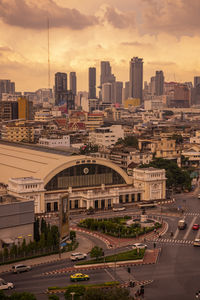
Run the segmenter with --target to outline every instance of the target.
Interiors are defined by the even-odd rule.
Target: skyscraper
[[[58,105],[63,103],[67,92],[67,75],[68,74],[64,73],[57,72],[55,75],[55,104]]]
[[[113,88],[112,103],[117,103],[122,104],[122,96],[123,82],[117,81],[113,83],[112,82]]]
[[[15,92],[15,83],[10,81],[11,80],[8,80],[0,79],[0,99],[2,99],[2,93],[14,94]]]
[[[163,71],[156,71],[155,82],[155,95],[158,96],[163,95],[164,85],[164,78]]]
[[[129,97],[132,98],[139,98],[142,103],[142,99],[143,79],[143,58],[133,57],[130,62],[130,66],[129,89]]]
[[[96,68],[92,67],[90,67],[89,70],[89,99],[96,99]]]
[[[200,76],[195,76],[194,79],[194,88],[196,88],[199,84],[200,86]]]
[[[101,88],[104,83],[111,83],[115,81],[115,77],[114,74],[112,74],[110,63],[109,61],[101,61],[101,69],[100,82]]]
[[[74,95],[75,97],[77,93],[76,82],[76,72],[70,72],[70,89]]]

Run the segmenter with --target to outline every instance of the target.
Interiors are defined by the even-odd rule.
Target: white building
[[[42,146],[53,148],[60,147],[70,147],[70,136],[65,135],[60,138],[56,136],[58,135],[52,135],[51,137],[47,138],[41,138],[40,137],[39,142],[38,144]]]
[[[98,145],[104,148],[114,146],[116,142],[117,142],[119,138],[124,138],[124,131],[121,125],[113,125],[109,127],[102,127],[95,129],[95,131],[89,133],[89,139],[90,143]]]
[[[150,167],[152,168],[134,168],[133,173],[134,187],[142,189],[144,191],[143,195],[143,199],[144,201],[155,200],[165,199],[166,197],[166,183],[165,170],[163,169],[158,169],[154,168]]]
[[[31,177],[22,177],[20,178],[10,178],[8,181],[8,187],[7,189],[9,194],[13,196],[18,197],[24,198],[28,200],[33,200],[34,202],[34,212],[37,213],[45,212],[44,199],[44,192],[45,192],[43,180],[37,178]]]

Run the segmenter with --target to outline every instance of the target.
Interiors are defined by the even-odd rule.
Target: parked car
[[[12,269],[13,273],[19,273],[29,271],[31,270],[31,267],[23,264],[20,264],[12,266]]]
[[[72,253],[70,257],[71,261],[75,261],[80,260],[87,258],[87,254],[83,253]]]
[[[0,278],[0,290],[13,289],[14,288],[14,284],[10,282],[6,282],[4,279]]]
[[[113,211],[118,212],[118,211],[122,211],[126,210],[126,207],[115,207],[114,206]]]
[[[82,281],[89,280],[90,279],[89,275],[84,274],[80,273],[77,273],[70,276],[70,278],[71,281]]]
[[[193,246],[200,246],[200,239],[195,239],[193,243]]]
[[[194,230],[198,230],[199,228],[199,224],[194,224],[192,228]]]
[[[142,243],[136,243],[132,245],[132,249],[146,249],[147,247],[147,245]]]

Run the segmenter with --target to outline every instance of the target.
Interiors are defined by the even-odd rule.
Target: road
[[[194,239],[200,237],[200,230],[196,231],[192,230],[192,225],[196,223],[200,224],[200,201],[195,194],[186,194],[182,195],[177,195],[177,200],[174,206],[187,208],[184,216],[188,227],[184,230],[177,230],[177,226],[180,216],[174,216],[170,215],[162,216],[169,224],[169,229],[167,233],[159,239],[155,239],[156,243],[156,247],[161,247],[161,253],[157,264],[153,265],[136,266],[131,268],[131,275],[127,272],[127,268],[119,268],[116,272],[116,276],[112,269],[95,270],[84,272],[90,275],[90,283],[97,283],[114,280],[115,278],[121,282],[128,281],[130,275],[130,279],[143,280],[153,280],[153,282],[145,287],[145,299],[152,300],[160,299],[165,300],[186,300],[195,299],[195,294],[200,288],[198,280],[200,273],[200,247],[193,247],[192,243]],[[44,275],[44,273],[61,269],[68,266],[72,266],[74,264],[69,260],[62,261],[38,266],[29,272],[15,275],[16,274],[7,273],[2,275],[7,281],[14,282],[16,291],[29,291],[35,293],[39,300],[48,299],[44,292],[50,286],[67,286],[70,282],[69,278],[70,274],[66,274]],[[89,237],[97,244],[105,248],[105,244],[97,240],[93,237]],[[72,221],[75,223],[85,216],[75,216]],[[152,249],[154,241],[147,241],[148,247]],[[112,253],[116,250],[106,250],[106,254]],[[133,214],[137,212],[130,209],[129,213]],[[101,217],[102,213],[98,213],[95,217]],[[116,251],[121,251],[128,248],[124,247]],[[159,216],[159,208],[155,213]],[[113,213],[110,215],[119,215],[119,213]],[[173,237],[170,236],[170,232],[173,232]],[[153,215],[153,210],[148,212]],[[122,214],[127,214],[127,212],[123,212]]]

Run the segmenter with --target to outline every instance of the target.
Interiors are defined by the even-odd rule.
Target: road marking
[[[173,238],[176,239],[177,235],[178,237],[179,229],[178,228],[177,228]]]
[[[195,216],[192,220],[187,230],[185,235],[184,235],[183,239],[186,240],[191,230],[193,225],[195,222],[197,218],[197,216]]]
[[[110,276],[113,281],[115,281],[115,279],[113,275],[106,269],[103,270]]]

